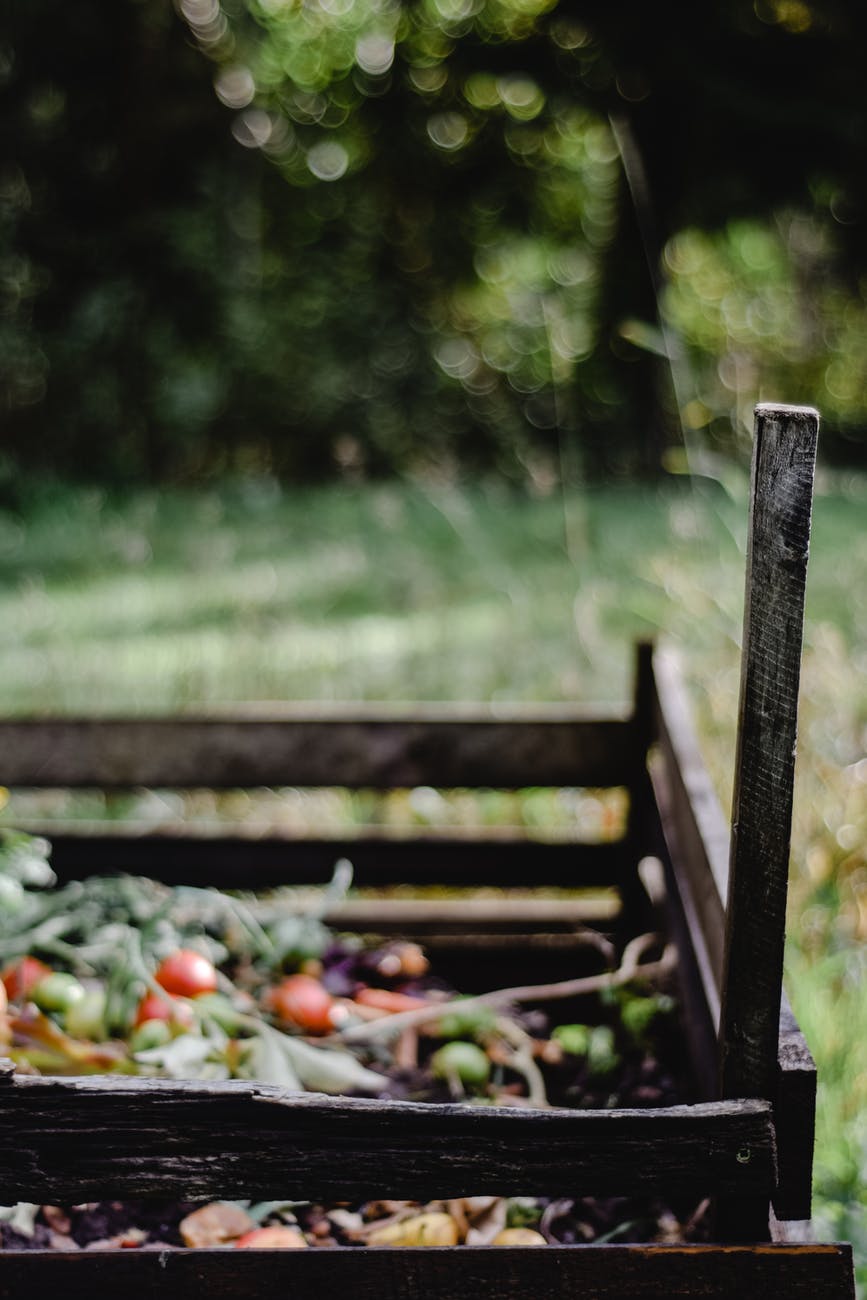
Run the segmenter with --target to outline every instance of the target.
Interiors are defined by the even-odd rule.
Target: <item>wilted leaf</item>
[[[35,1232],[35,1221],[40,1209],[39,1205],[22,1202],[8,1207],[0,1207],[0,1222],[5,1222],[16,1232],[31,1239]]]
[[[191,1247],[209,1247],[218,1246],[242,1236],[256,1226],[255,1221],[238,1205],[227,1202],[213,1202],[194,1211],[184,1218],[179,1225],[180,1234],[185,1244]]]

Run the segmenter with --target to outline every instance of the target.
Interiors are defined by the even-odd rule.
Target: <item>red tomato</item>
[[[27,998],[32,989],[48,975],[52,973],[51,968],[32,956],[28,955],[9,965],[2,973],[2,982],[9,999],[14,1002],[19,1002]]]
[[[158,1020],[184,1027],[192,1027],[195,1018],[191,1009],[185,1002],[174,999],[161,998],[154,994],[148,993],[141,1000],[137,1009],[134,1026],[138,1026],[148,1020]]]
[[[333,1016],[334,1000],[321,983],[312,976],[298,973],[287,977],[269,993],[267,1000],[269,1007],[279,1019],[294,1024],[311,1034],[326,1034],[334,1029]]]
[[[304,1248],[308,1245],[299,1229],[286,1226],[273,1225],[254,1229],[246,1233],[235,1241],[235,1248],[276,1249]]]
[[[168,992],[177,996],[194,998],[202,994],[216,991],[218,986],[216,970],[211,962],[204,956],[191,950],[181,950],[174,952],[162,962],[155,974],[156,982]]]

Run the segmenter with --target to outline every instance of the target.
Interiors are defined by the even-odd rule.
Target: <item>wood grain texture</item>
[[[111,719],[34,719],[0,722],[0,780],[9,787],[123,787],[230,788],[265,786],[338,786],[379,789],[430,785],[444,787],[474,786],[512,788],[543,785],[619,785],[629,780],[634,731],[629,721],[591,717],[565,707],[526,711],[419,706],[412,715],[370,712],[281,711],[280,717],[217,716]]]
[[[777,1087],[779,1024],[802,634],[818,415],[808,408],[761,406],[756,409],[738,733],[733,798],[729,888],[720,1035],[721,1095],[774,1098]]]
[[[700,754],[687,699],[676,661],[670,654],[657,652],[654,658],[657,712],[658,746],[650,767],[664,842],[661,852],[667,868],[670,921],[681,951],[681,992],[697,1074],[709,1097],[717,1095],[718,1079],[710,1079],[707,1056],[708,1029],[717,1032],[723,971],[725,915],[721,893],[728,876],[729,831]],[[815,1065],[783,991],[779,1016],[774,1090],[779,1172],[779,1184],[774,1195],[774,1207],[780,1219],[806,1219],[810,1214],[816,1083]],[[697,980],[688,979],[689,969],[695,967]]]
[[[21,1076],[0,1090],[0,1205],[22,1200],[71,1204],[104,1197],[133,1198],[138,1196],[351,1199],[379,1196],[419,1199],[475,1194],[613,1194],[644,1191],[769,1194],[776,1177],[774,1137],[769,1105],[754,1101],[649,1110],[540,1111],[337,1098],[289,1093],[272,1086],[234,1081],[208,1085],[198,1082],[109,1078],[55,1079]]]
[[[848,1245],[779,1245],[756,1247],[680,1246],[573,1246],[533,1250],[500,1247],[436,1249],[337,1249],[296,1251],[172,1250],[147,1252],[128,1250],[74,1254],[38,1252],[0,1253],[0,1300],[19,1300],[25,1296],[62,1296],[64,1300],[91,1300],[95,1294],[121,1294],[125,1300],[255,1300],[274,1295],[299,1300],[329,1300],[340,1296],[361,1300],[452,1300],[465,1295],[477,1300],[679,1300],[683,1297],[704,1297],[708,1300],[784,1296],[789,1300],[854,1300],[852,1252]]]
[[[47,837],[52,845],[52,867],[61,880],[124,871],[151,876],[166,883],[259,890],[285,884],[327,884],[339,857],[352,861],[356,886],[424,885],[517,887],[530,885],[575,888],[604,885],[618,887],[633,867],[633,858],[622,841],[586,845],[573,840],[535,839],[510,830],[429,832],[393,833],[361,829],[351,837],[291,835],[271,827],[182,824],[159,825],[101,822],[52,824],[16,821],[17,828]]]

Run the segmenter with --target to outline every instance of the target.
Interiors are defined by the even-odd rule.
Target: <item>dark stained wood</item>
[[[527,885],[572,888],[606,885],[619,888],[634,865],[624,842],[588,844],[564,840],[541,840],[505,830],[396,833],[361,828],[353,837],[292,835],[269,826],[178,824],[157,827],[145,823],[65,822],[60,826],[16,821],[16,827],[48,838],[52,845],[52,865],[60,880],[125,871],[150,876],[168,883],[255,890],[289,884],[322,884],[330,881],[336,861],[343,856],[353,863],[356,886],[422,885],[522,887]]]
[[[424,785],[516,788],[526,786],[617,785],[628,781],[634,733],[629,721],[592,717],[562,706],[528,710],[420,706],[410,715],[347,709],[340,711],[282,710],[277,718],[244,715],[113,719],[31,719],[0,722],[0,781],[11,787],[97,787],[107,789],[135,787],[224,788],[267,786],[338,786],[383,789]]]
[[[420,1199],[475,1194],[612,1194],[632,1192],[769,1194],[776,1176],[773,1127],[768,1103],[751,1101],[649,1110],[574,1111],[468,1107],[292,1094],[273,1086],[235,1081],[209,1085],[199,1082],[113,1078],[56,1079],[22,1076],[0,1090],[0,1146],[5,1152],[0,1174],[0,1205],[18,1201],[75,1203],[105,1196],[133,1198],[141,1196],[359,1199],[375,1196]]]
[[[687,696],[673,655],[657,651],[654,661],[656,693],[657,751],[650,770],[665,837],[678,878],[706,996],[715,1024],[719,1022],[719,1005],[724,956],[725,906],[728,872],[729,830],[700,752]]]
[[[701,967],[696,952],[704,952],[701,931],[692,908],[688,922],[685,908],[690,905],[691,895],[682,873],[676,872],[669,844],[664,834],[658,806],[654,803],[653,818],[648,827],[654,853],[662,865],[664,876],[664,892],[662,906],[665,931],[677,947],[678,959],[675,974],[679,1004],[679,1013],[687,1052],[700,1099],[711,1100],[718,1096],[717,998],[715,988],[711,980],[712,999],[709,1004],[707,989],[707,958]]]
[[[738,735],[733,798],[730,874],[720,1032],[721,1086],[723,1096],[775,1097],[777,1086],[779,1027],[801,647],[818,416],[813,409],[764,405],[756,409]]]
[[[726,887],[729,834],[718,800],[702,760],[691,721],[688,702],[674,658],[658,651],[654,659],[659,744],[650,768],[663,835],[668,884],[669,920],[681,953],[681,991],[695,1071],[708,1097],[717,1094],[709,1075],[708,1030],[717,1031],[720,1001],[725,914],[720,889]],[[815,1065],[783,992],[778,1031],[775,1106],[780,1184],[774,1194],[774,1208],[780,1220],[809,1218],[810,1208],[816,1084]],[[697,996],[695,981],[688,978],[690,968],[696,971],[704,997]]]
[[[779,1245],[758,1247],[682,1246],[584,1246],[525,1249],[504,1247],[400,1250],[339,1248],[299,1251],[171,1250],[150,1252],[129,1250],[64,1254],[41,1252],[0,1253],[0,1300],[57,1296],[67,1300],[93,1300],[93,1295],[121,1295],[126,1300],[258,1300],[273,1295],[299,1300],[331,1300],[338,1297],[368,1300],[451,1300],[465,1296],[480,1300],[679,1300],[682,1296],[721,1300],[782,1297],[797,1300],[854,1300],[852,1252],[848,1245]]]
[[[655,910],[637,868],[646,850],[648,818],[651,814],[653,797],[648,778],[647,754],[655,732],[653,670],[653,645],[649,642],[639,642],[635,648],[632,723],[634,731],[633,768],[628,784],[629,806],[625,838],[631,869],[621,886],[625,925],[638,934],[655,928]]]
[[[784,992],[781,1006],[777,1090],[774,1111],[778,1145],[778,1185],[773,1197],[774,1212],[779,1220],[808,1220],[811,1215],[811,1200],[817,1081],[816,1066]]]

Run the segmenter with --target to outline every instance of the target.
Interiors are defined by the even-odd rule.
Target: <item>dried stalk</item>
[[[471,998],[433,1004],[411,1011],[399,1013],[377,1021],[349,1027],[335,1036],[340,1041],[347,1043],[365,1042],[377,1038],[385,1037],[438,1020],[452,1011],[465,1011],[477,1006],[498,1006],[502,1004],[553,1000],[581,996],[624,985],[636,978],[655,979],[669,973],[676,962],[676,950],[670,945],[665,948],[661,958],[654,962],[642,963],[640,959],[646,951],[658,943],[658,935],[646,934],[632,940],[625,948],[620,966],[615,970],[555,983],[540,985],[527,985],[497,990]]]

